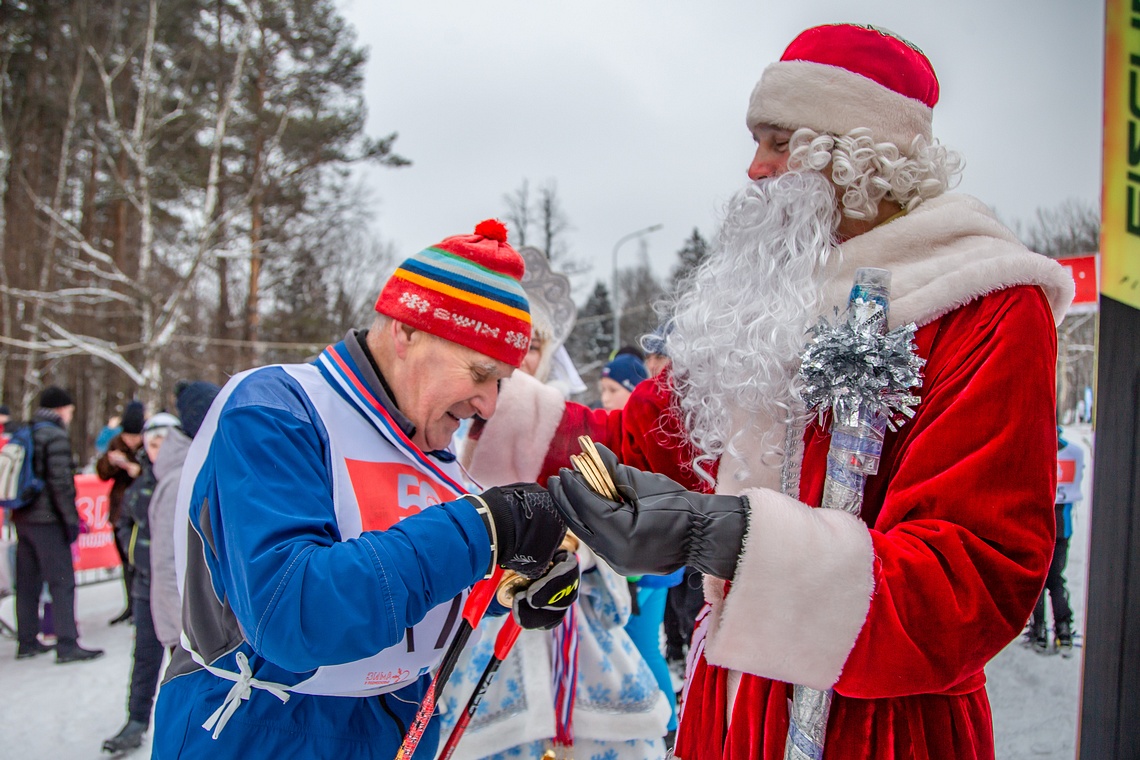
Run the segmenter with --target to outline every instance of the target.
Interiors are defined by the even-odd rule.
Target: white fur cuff
[[[861,520],[839,510],[814,509],[775,491],[760,488],[744,491],[750,507],[750,527],[732,585],[717,623],[710,628],[705,657],[714,665],[823,690],[834,685],[867,617],[873,586],[873,548],[869,530]]]

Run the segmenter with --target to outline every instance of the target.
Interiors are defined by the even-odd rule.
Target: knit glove
[[[748,526],[746,501],[740,497],[689,492],[668,477],[618,464],[616,456],[603,446],[598,445],[598,452],[623,501],[616,503],[596,494],[577,472],[564,468],[548,481],[549,492],[575,534],[622,575],[670,574],[686,564],[717,578],[732,579],[742,549],[743,537]]]
[[[513,597],[512,614],[518,624],[525,629],[551,630],[560,623],[573,603],[577,600],[580,580],[580,567],[575,553],[560,548],[553,556],[553,565],[545,574]]]
[[[540,578],[547,570],[555,551],[559,548],[566,530],[564,522],[546,489],[534,483],[520,483],[505,486],[489,488],[481,494],[467,496],[477,507],[485,505],[493,526],[488,526],[491,539],[496,546],[497,561],[500,566],[515,571],[529,579]]]

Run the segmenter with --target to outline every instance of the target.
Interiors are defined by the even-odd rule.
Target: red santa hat
[[[475,350],[518,368],[527,354],[531,333],[531,320],[527,299],[520,283],[525,267],[523,259],[507,242],[507,229],[501,222],[491,219],[479,223],[472,234],[449,237],[405,260],[384,285],[375,306],[376,311],[403,323]]]
[[[888,31],[870,26],[847,24],[817,26],[801,33],[788,47],[779,61],[767,67],[751,96],[747,117],[749,130],[763,123],[787,129],[807,128],[839,136],[858,128],[869,128],[876,140],[894,143],[903,153],[908,153],[913,140],[918,134],[931,141],[932,110],[939,97],[939,84],[930,61],[915,45]]]

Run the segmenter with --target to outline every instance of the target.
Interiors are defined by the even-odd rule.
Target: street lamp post
[[[663,225],[659,223],[630,233],[620,238],[614,245],[612,255],[611,297],[614,305],[614,316],[612,333],[613,343],[613,350],[618,350],[620,343],[620,325],[622,310],[619,302],[617,272],[617,258],[620,247],[628,241],[662,229]]]

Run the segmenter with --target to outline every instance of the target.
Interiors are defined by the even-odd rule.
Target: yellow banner
[[[1101,294],[1140,309],[1140,0],[1106,0],[1104,149],[1103,164],[1101,262]]]

